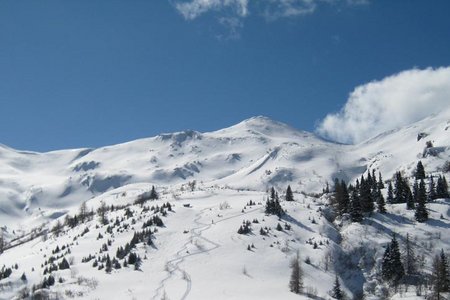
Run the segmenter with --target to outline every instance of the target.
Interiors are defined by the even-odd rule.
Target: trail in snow
[[[162,296],[166,282],[173,278],[173,277],[176,272],[180,273],[184,281],[186,281],[186,288],[181,298],[179,299],[184,300],[188,298],[192,288],[192,282],[190,274],[184,269],[180,267],[180,264],[185,261],[185,259],[195,255],[206,254],[220,247],[221,245],[201,235],[203,232],[210,229],[213,225],[251,213],[261,209],[260,207],[240,213],[239,214],[224,218],[213,223],[203,223],[199,221],[203,216],[204,212],[210,210],[215,207],[208,207],[201,210],[196,216],[193,221],[197,227],[191,229],[191,234],[189,239],[175,255],[175,257],[166,263],[168,274],[160,283],[158,287],[155,291],[155,295],[151,298],[154,300],[158,299],[158,296]],[[189,253],[187,245],[193,244],[194,238],[200,239],[212,245],[212,248],[204,249],[198,248],[198,251]]]

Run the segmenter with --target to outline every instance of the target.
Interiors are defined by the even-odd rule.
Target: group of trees
[[[381,264],[381,278],[394,286],[398,286],[401,282],[408,282],[408,279],[414,279],[414,284],[422,284],[418,281],[424,281],[424,276],[420,274],[418,263],[418,257],[415,252],[408,233],[405,240],[403,255],[401,251],[395,234],[394,234],[391,241],[386,247]],[[450,292],[450,275],[449,264],[447,256],[442,248],[440,254],[436,255],[433,261],[432,266],[431,280],[433,295],[433,299],[445,299],[440,295]]]
[[[335,179],[334,187],[334,195],[331,200],[337,214],[342,217],[345,214],[349,214],[353,222],[359,222],[363,220],[363,215],[372,213],[375,209],[381,213],[386,213],[385,200],[382,191],[385,187],[380,172],[377,180],[374,170],[368,172],[367,177],[363,175],[356,181],[355,185],[348,185],[342,180]],[[405,203],[407,208],[411,210],[415,210],[415,217],[418,222],[423,222],[428,220],[428,211],[425,204],[438,198],[449,198],[448,186],[445,176],[439,175],[436,186],[432,176],[429,177],[428,191],[425,184],[426,176],[423,164],[419,161],[414,173],[415,181],[412,191],[408,179],[403,177],[402,172],[397,172],[394,176],[393,182],[389,181],[387,189],[387,202],[392,204]]]
[[[378,181],[376,177],[374,171],[368,173],[367,178],[363,175],[357,180],[355,185],[349,185],[347,188],[347,184],[342,180],[335,179],[334,187],[335,187],[334,197],[332,197],[332,203],[334,206],[338,215],[342,216],[345,214],[349,214],[352,221],[354,222],[358,222],[362,221],[364,213],[372,213],[376,208],[378,212],[382,213],[386,212],[384,196],[381,191],[384,187],[384,186],[380,172]]]
[[[279,217],[281,217],[285,213],[281,206],[278,194],[273,187],[272,187],[270,191],[270,195],[266,202],[265,211],[266,215],[267,214],[277,215]]]

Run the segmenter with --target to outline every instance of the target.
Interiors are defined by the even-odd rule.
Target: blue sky
[[[182,3],[195,5],[195,0],[46,0],[32,1],[0,0],[0,142],[14,148],[41,151],[67,148],[96,147],[186,129],[209,131],[228,126],[255,115],[265,115],[303,130],[314,131],[327,114],[339,111],[347,102],[350,93],[358,86],[415,68],[450,67],[450,1],[399,1],[311,0],[314,6],[305,8],[304,0],[293,0],[291,8],[268,6],[266,0],[233,0],[228,7],[222,0],[210,0],[212,4],[193,16],[183,15]],[[245,13],[240,5],[246,2]]]

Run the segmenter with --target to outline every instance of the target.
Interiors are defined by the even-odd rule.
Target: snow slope
[[[380,171],[387,180],[398,170],[411,177],[418,160],[422,161],[428,175],[446,173],[445,163],[450,160],[450,109],[408,126],[382,134],[358,145],[343,145],[326,141],[311,133],[299,131],[285,124],[262,117],[251,118],[231,127],[208,133],[183,131],[96,149],[77,149],[40,153],[20,151],[0,145],[0,220],[5,238],[16,246],[0,254],[0,266],[18,264],[11,277],[0,281],[0,299],[14,298],[21,289],[42,282],[44,264],[57,246],[69,245],[71,252],[64,257],[71,257],[71,269],[53,272],[58,282],[49,290],[56,298],[123,299],[295,299],[307,298],[329,299],[329,292],[337,273],[347,295],[357,298],[364,292],[368,299],[380,299],[383,287],[378,280],[380,259],[394,232],[398,234],[401,243],[407,233],[413,234],[415,246],[425,254],[424,271],[430,273],[432,257],[441,249],[450,250],[450,203],[448,199],[441,199],[429,205],[431,220],[423,224],[416,223],[412,212],[405,209],[404,205],[388,205],[389,214],[381,215],[376,213],[359,224],[329,218],[328,196],[314,196],[336,177],[351,182],[370,169]],[[139,196],[148,192],[153,184],[161,194],[161,199],[147,204],[154,207],[170,201],[175,210],[163,218],[165,225],[154,234],[154,246],[139,244],[135,250],[144,260],[140,270],[124,267],[109,274],[92,267],[92,262],[83,263],[82,259],[91,254],[97,257],[107,254],[114,258],[118,246],[123,246],[154,212],[133,204]],[[103,202],[109,205],[127,205],[135,217],[124,219],[111,233],[96,218],[72,229],[65,227],[63,235],[44,234],[67,216],[76,214],[83,200],[94,211]],[[274,186],[282,193],[288,184],[294,188],[296,202],[281,202],[288,215],[282,219],[263,214],[267,188]],[[303,262],[305,294],[298,296],[288,292],[289,262],[297,250],[307,263]],[[252,224],[253,232],[247,235],[238,235],[237,230],[244,220],[259,220]],[[390,295],[395,299],[423,299],[410,290]],[[112,223],[125,216],[125,207],[107,214]],[[276,230],[277,223],[291,225],[290,229]],[[271,228],[266,237],[259,234],[260,228]],[[107,250],[99,250],[108,239],[112,242]],[[192,192],[188,183],[196,180],[196,186]],[[19,278],[24,272],[27,277],[26,283]],[[257,205],[248,206],[250,199]]]
[[[65,213],[70,208],[77,207],[83,201],[125,184],[144,182],[160,185],[170,185],[184,183],[194,180],[208,184],[244,189],[264,190],[271,186],[282,187],[289,183],[297,191],[320,192],[327,182],[331,182],[336,177],[350,181],[369,168],[379,169],[385,176],[390,176],[397,170],[411,172],[420,158],[429,171],[438,171],[450,155],[450,142],[448,129],[450,125],[450,109],[401,129],[385,133],[359,145],[341,145],[326,141],[311,133],[300,131],[265,117],[255,117],[228,128],[208,133],[189,131],[161,135],[154,137],[96,149],[78,149],[39,153],[19,151],[0,145],[0,216],[4,225],[13,226],[19,217],[25,221],[20,226],[34,225],[45,220],[50,220]],[[429,154],[423,157],[425,144],[428,140],[433,141],[435,147],[427,150]],[[417,137],[419,133],[428,135],[418,142]]]

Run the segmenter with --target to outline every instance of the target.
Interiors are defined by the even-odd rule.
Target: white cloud
[[[417,69],[407,70],[380,80],[372,82],[356,87],[349,97],[341,112],[328,115],[317,128],[319,134],[336,141],[346,143],[358,143],[383,132],[417,121],[429,115],[450,107],[450,67],[444,67],[436,69],[430,68],[421,70]]]
[[[270,20],[286,17],[293,17],[305,15],[313,13],[316,9],[319,3],[341,3],[345,5],[367,4],[369,0],[173,0],[176,8],[187,20],[192,20],[208,12],[213,11],[220,12],[227,11],[231,11],[233,16],[243,18],[249,15],[251,8],[257,15],[261,15]]]
[[[188,2],[176,2],[175,6],[178,11],[187,19],[191,20],[196,18],[201,15],[209,11],[216,10],[220,10],[228,8],[233,10],[238,16],[243,17],[247,16],[248,10],[248,0],[192,0]]]

